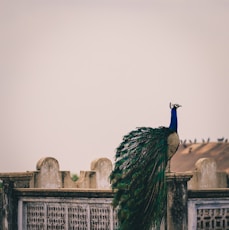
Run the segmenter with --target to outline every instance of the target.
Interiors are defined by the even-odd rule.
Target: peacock
[[[166,210],[167,194],[166,180],[165,176],[167,164],[175,153],[179,145],[179,137],[177,133],[177,128],[178,124],[177,117],[177,109],[181,105],[170,103],[171,115],[171,119],[169,127],[158,127],[160,128],[143,127],[137,128],[125,136],[116,151],[114,168],[110,175],[111,184],[114,191],[113,206],[117,211],[118,221],[119,221],[118,228],[120,230],[148,230],[153,228],[151,227],[159,228],[160,225]]]

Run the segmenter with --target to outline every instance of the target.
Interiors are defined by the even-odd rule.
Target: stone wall
[[[226,172],[221,171],[217,171],[217,165],[214,159],[210,158],[201,158],[196,162],[195,167],[195,171],[191,172],[193,176],[191,180],[188,183],[188,189],[196,190],[203,189],[223,188],[227,188],[228,187],[228,183],[227,182],[228,176]]]
[[[0,229],[2,229],[2,225],[3,215],[2,217],[3,213],[3,208],[2,210],[3,204],[3,193],[1,187],[0,189]]]
[[[62,188],[67,187],[72,188],[76,187],[76,184],[72,181],[71,176],[69,171],[60,171],[59,167],[59,163],[55,158],[51,157],[47,157],[45,158],[41,158],[37,163],[36,167],[36,171],[30,172],[33,174],[32,175],[29,186],[31,188],[54,188],[52,189],[58,188]]]
[[[88,188],[107,189],[111,189],[109,177],[112,170],[112,162],[107,158],[100,158],[93,161],[92,160],[91,167],[91,171],[81,171],[80,173],[80,177],[76,184],[78,188]]]
[[[14,188],[14,180],[4,177],[3,190],[4,200],[1,209],[4,214],[0,223],[2,230],[13,230],[17,229],[21,230],[32,229],[61,229],[65,230],[72,229],[76,229],[95,230],[100,229],[113,230],[117,229],[118,221],[115,211],[112,206],[112,201],[114,193],[111,189],[103,189],[55,188]],[[167,212],[167,216],[164,223],[161,227],[161,230],[187,230],[187,182],[190,178],[190,176],[179,174],[167,174],[169,188]],[[179,221],[177,221],[177,217],[179,217]]]
[[[112,203],[113,193],[111,190],[103,190],[63,189],[28,189],[16,189],[15,195],[18,199],[18,226],[14,228],[19,230],[34,229],[61,229],[66,230],[70,229],[91,230],[104,229],[109,230],[113,230],[117,229],[117,220],[116,213],[111,204]]]
[[[82,188],[105,189],[110,189],[110,185],[109,176],[112,170],[112,162],[107,158],[102,158],[94,160],[91,164],[91,171],[80,171],[79,179],[75,182],[71,179],[71,175],[69,171],[60,171],[59,162],[55,158],[51,157],[47,157],[41,159],[37,162],[36,171],[30,172],[31,176],[28,187],[33,188],[50,188],[54,189],[59,188]],[[12,175],[12,173],[8,173],[7,175]],[[18,173],[19,176],[22,173]],[[0,172],[0,177],[2,175]],[[20,187],[19,185],[15,187]]]
[[[101,197],[109,193],[111,199],[113,192],[110,185],[109,176],[112,170],[112,164],[110,160],[106,158],[95,159],[91,164],[91,170],[87,171],[81,171],[79,179],[76,182],[72,181],[71,176],[69,171],[60,171],[59,163],[55,158],[47,157],[39,160],[37,164],[36,171],[20,173],[0,173],[0,178],[3,182],[2,194],[0,190],[0,207],[1,211],[0,216],[0,229],[7,230],[12,230],[17,229],[18,203],[21,195],[26,197],[28,194],[37,196],[39,192],[48,196],[52,195],[58,197],[61,193],[61,201],[63,198],[63,205],[65,208],[69,196],[83,192],[85,197],[90,198],[92,190]],[[167,228],[167,230],[186,230],[187,228],[188,202],[190,191],[198,191],[227,188],[228,186],[228,178],[226,172],[218,171],[216,162],[210,158],[202,158],[197,161],[193,172],[180,173],[167,173],[168,189],[167,217],[164,224]],[[43,207],[48,207],[45,203]],[[196,209],[190,209],[191,211]],[[22,198],[26,200],[27,198]],[[85,204],[85,206],[90,207]]]
[[[44,218],[48,211],[54,216],[59,217],[58,221],[53,229],[68,229],[66,220],[64,216],[69,212],[72,208],[78,212],[84,210],[87,215],[85,221],[81,224],[88,226],[84,229],[98,229],[96,227],[104,221],[104,225],[109,225],[109,228],[101,228],[108,230],[114,230],[117,225],[117,220],[113,213],[113,209],[111,204],[113,195],[110,184],[109,178],[112,168],[112,164],[110,160],[106,158],[102,158],[95,160],[91,163],[91,171],[81,171],[79,180],[75,182],[71,181],[70,172],[66,171],[60,171],[58,162],[55,158],[47,157],[39,160],[37,164],[36,171],[21,173],[0,173],[0,177],[3,181],[3,200],[1,208],[3,214],[1,222],[1,226],[3,230],[26,229],[26,224],[31,223],[31,226],[36,226],[43,222],[48,226],[53,223],[47,223],[53,219],[49,217]],[[166,220],[163,226],[168,226],[167,230],[185,230],[187,225],[187,182],[191,176],[184,175],[170,174],[168,180],[170,189],[168,203],[168,211]],[[176,214],[181,215],[178,223],[173,211],[179,206],[183,207],[178,209],[183,211]],[[76,216],[71,216],[74,226],[78,226],[78,220]],[[33,216],[41,215],[42,220],[33,218]],[[99,219],[103,213],[107,213],[103,220]],[[90,218],[94,219],[91,223],[87,222]],[[90,228],[92,222],[95,227],[95,228]],[[82,199],[77,201],[80,195]],[[27,216],[30,219],[22,219]],[[58,228],[64,224],[63,228]],[[49,201],[52,197],[53,202]],[[97,218],[96,223],[93,222]]]
[[[13,181],[15,188],[50,188],[54,189],[63,188],[82,188],[105,189],[111,189],[110,183],[109,176],[112,170],[112,162],[107,158],[102,158],[92,161],[90,171],[80,171],[79,179],[75,182],[71,179],[71,175],[69,171],[60,171],[59,162],[55,158],[51,157],[46,157],[41,159],[37,162],[36,171],[17,173],[0,173],[0,179],[6,180]]]
[[[109,176],[112,170],[112,162],[107,158],[100,158],[92,161],[91,166],[91,170],[85,171],[80,171],[79,179],[75,182],[71,179],[71,175],[69,171],[60,171],[59,162],[55,158],[51,157],[47,157],[41,159],[37,162],[36,171],[19,173],[0,173],[0,178],[14,181],[14,187],[19,188],[24,188],[28,187],[33,188],[50,188],[54,189],[63,188],[81,188],[104,189],[110,189],[111,187],[110,183]],[[194,190],[198,189],[221,188],[228,188],[228,176],[226,172],[217,170],[217,164],[213,158],[201,158],[196,162],[194,171],[190,172],[185,172],[189,175],[190,173],[194,176],[192,178],[188,183],[188,189],[192,189]]]
[[[225,230],[229,229],[229,223],[228,219],[229,211],[229,188],[220,189],[216,189],[194,190],[188,190],[188,230],[204,230],[208,229],[215,230]]]

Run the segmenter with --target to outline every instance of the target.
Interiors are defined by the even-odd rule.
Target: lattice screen
[[[218,208],[216,209],[197,209],[197,230],[229,230],[229,208]]]
[[[74,229],[78,229],[87,230],[89,226],[88,221],[89,223],[89,217],[87,207],[86,207],[83,205],[73,205],[70,207],[68,207],[68,228],[72,230]]]
[[[117,218],[116,213],[113,209],[110,203],[92,203],[94,202],[85,203],[59,202],[24,201],[23,203],[22,224],[22,230],[69,230],[113,230],[117,229]]]
[[[26,221],[27,229],[30,230],[35,230],[44,229],[45,223],[45,212],[44,205],[40,204],[27,204],[26,211]]]

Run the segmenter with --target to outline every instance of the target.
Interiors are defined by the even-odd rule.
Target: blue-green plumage
[[[171,109],[171,122],[169,128],[164,127],[156,128],[156,129],[148,127],[138,128],[126,135],[117,150],[115,158],[115,166],[110,176],[112,187],[115,191],[113,202],[114,207],[116,207],[118,212],[119,226],[119,230],[149,230],[154,225],[159,225],[165,213],[167,192],[165,178],[165,174],[167,163],[169,159],[178,146],[175,146],[171,152],[170,145],[173,144],[178,145],[179,141],[168,141],[169,137],[176,133],[177,129],[177,122],[176,109],[179,105],[173,105]],[[174,139],[178,138],[177,134]]]

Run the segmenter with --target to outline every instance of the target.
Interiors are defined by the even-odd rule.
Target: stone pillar
[[[14,188],[28,188],[30,183],[30,180],[32,176],[32,175],[31,171],[27,173],[0,173],[0,178],[3,182],[2,194],[2,199],[1,203],[2,207],[2,210],[0,210],[2,213],[2,220],[0,224],[0,229],[3,230],[13,230],[17,229],[17,199],[14,192]]]
[[[1,184],[0,189],[0,230],[4,229],[3,228],[2,226],[3,220],[2,222],[3,218],[2,220],[3,216],[2,217],[3,213],[3,197],[2,184]],[[2,183],[2,180],[0,180],[1,183]]]
[[[167,209],[167,222],[165,225],[167,226],[166,230],[187,230],[188,222],[188,215],[187,198],[188,200],[187,191],[187,182],[191,179],[192,175],[190,174],[173,173],[169,173],[166,175],[168,187]]]
[[[191,180],[189,181],[188,185],[188,189],[197,190],[201,189],[218,188],[226,188],[227,186],[227,176],[225,172],[221,171],[222,172],[217,171],[217,166],[216,161],[212,158],[201,158],[196,162],[195,167],[195,171],[193,171],[193,176]]]
[[[110,189],[111,187],[110,183],[110,179],[109,177],[112,171],[112,161],[107,158],[100,158],[93,161],[92,160],[91,166],[91,170],[96,172],[96,188],[99,189]]]
[[[13,222],[14,210],[13,203],[14,205],[13,198],[13,192],[14,182],[10,180],[3,180],[2,197],[2,230],[13,230]]]
[[[34,186],[36,188],[61,188],[63,187],[62,182],[61,174],[59,170],[59,165],[58,161],[54,158],[50,157],[40,159],[37,163],[37,171],[35,175]]]

